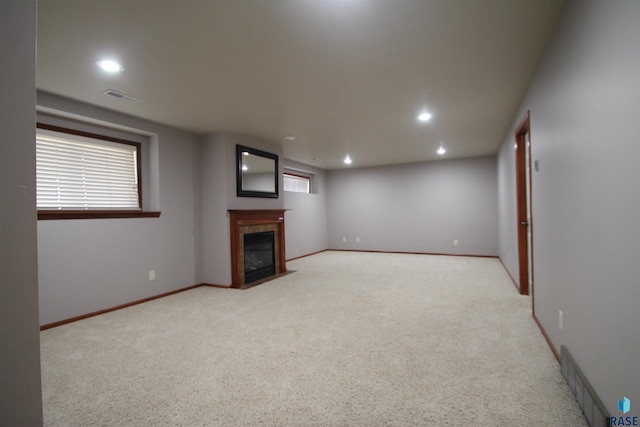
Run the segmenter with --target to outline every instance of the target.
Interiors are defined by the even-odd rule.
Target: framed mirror
[[[245,197],[278,198],[278,155],[240,145],[236,145],[237,171],[237,197]]]

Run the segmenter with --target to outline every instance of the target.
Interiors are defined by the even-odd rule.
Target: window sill
[[[38,220],[51,220],[74,219],[103,219],[126,218],[159,218],[162,212],[156,211],[140,211],[118,210],[40,210],[38,213]]]

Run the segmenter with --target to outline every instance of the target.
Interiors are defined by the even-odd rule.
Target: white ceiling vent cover
[[[131,102],[137,103],[142,101],[140,99],[123,93],[112,89],[108,89],[102,92],[102,93],[113,97]]]

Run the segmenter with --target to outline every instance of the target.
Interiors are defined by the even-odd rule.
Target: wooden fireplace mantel
[[[241,288],[245,286],[244,279],[243,252],[244,250],[244,234],[266,230],[273,230],[275,234],[274,240],[276,264],[276,274],[282,274],[286,273],[285,249],[285,236],[284,219],[285,209],[275,209],[271,210],[228,210],[230,217],[230,234],[232,277],[232,288]]]

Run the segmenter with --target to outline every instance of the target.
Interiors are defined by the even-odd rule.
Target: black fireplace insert
[[[244,234],[244,284],[248,284],[256,281],[276,274],[274,235],[274,231],[269,231],[265,232]]]

